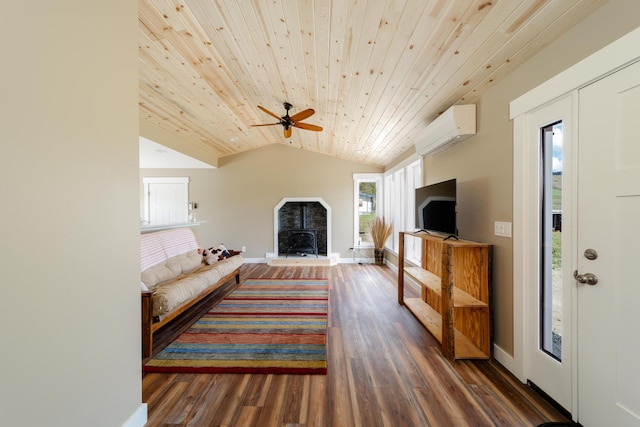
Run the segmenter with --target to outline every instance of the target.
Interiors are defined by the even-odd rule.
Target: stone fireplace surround
[[[267,262],[272,265],[312,265],[316,264],[337,265],[340,255],[331,253],[331,207],[320,197],[285,197],[274,208],[274,252],[267,254]],[[287,229],[303,229],[301,228],[317,229],[318,251],[319,257],[311,256],[302,257],[296,254],[286,257],[288,233]],[[284,206],[285,210],[281,212]]]

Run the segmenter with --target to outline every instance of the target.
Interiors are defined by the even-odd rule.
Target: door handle
[[[579,283],[590,285],[592,286],[597,284],[598,282],[598,278],[595,274],[591,273],[578,274],[578,270],[575,270],[573,276]]]

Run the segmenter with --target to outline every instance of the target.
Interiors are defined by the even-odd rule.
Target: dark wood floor
[[[442,357],[438,343],[406,309],[397,303],[396,276],[389,268],[372,265],[344,264],[333,267],[270,267],[265,264],[244,264],[241,279],[261,277],[325,277],[330,279],[330,298],[328,344],[328,372],[327,376],[212,374],[144,374],[143,379],[143,401],[148,404],[148,426],[439,426],[535,426],[546,421],[567,421],[564,417],[529,388],[523,385],[495,361],[459,361],[451,363]],[[179,330],[159,333],[160,342],[167,343]],[[212,299],[220,298],[235,287],[231,283]]]

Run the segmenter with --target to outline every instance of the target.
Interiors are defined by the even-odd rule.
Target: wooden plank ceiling
[[[221,157],[270,144],[280,143],[363,163],[384,167],[413,146],[415,135],[440,113],[453,104],[474,103],[482,92],[605,2],[603,0],[234,0],[139,0],[139,105],[141,117]],[[276,119],[257,108],[258,104],[279,116],[285,115],[284,102],[292,103],[291,115],[312,107],[316,113],[302,122],[324,127],[322,133],[294,128],[291,138],[284,138],[282,125],[249,127],[253,124],[276,123]]]

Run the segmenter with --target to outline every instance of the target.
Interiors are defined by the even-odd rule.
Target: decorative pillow
[[[208,248],[210,249],[205,249],[203,252],[203,258],[206,264],[210,265],[218,261],[219,259],[218,254],[213,252],[212,248]]]
[[[203,258],[206,264],[210,265],[220,260],[231,257],[231,255],[223,244],[219,244],[207,249],[199,250],[199,252],[202,251]]]

